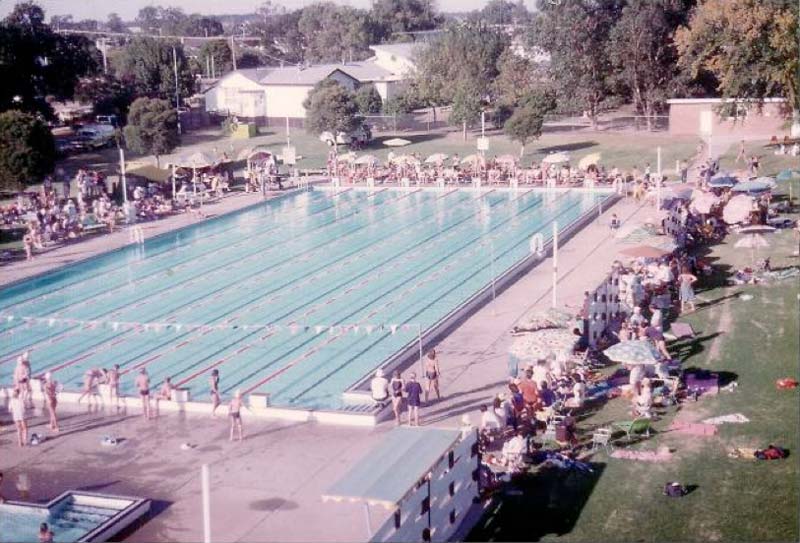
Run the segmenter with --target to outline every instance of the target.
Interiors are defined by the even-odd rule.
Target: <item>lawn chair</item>
[[[594,451],[601,446],[605,448],[608,454],[613,447],[611,440],[614,431],[610,428],[601,428],[592,433],[592,441],[591,450]]]
[[[635,435],[643,434],[647,437],[650,438],[651,419],[642,417],[640,417],[630,421],[622,421],[613,423],[612,426],[615,430],[626,433],[626,440],[628,443],[632,442]]]

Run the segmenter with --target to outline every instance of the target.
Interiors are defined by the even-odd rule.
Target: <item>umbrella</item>
[[[715,206],[719,201],[718,197],[709,192],[702,192],[692,200],[691,206],[697,213],[706,214],[711,212],[711,208]]]
[[[517,160],[514,156],[509,154],[505,154],[495,158],[495,162],[499,163],[514,164],[518,161]]]
[[[765,247],[769,247],[770,245],[768,241],[760,234],[752,234],[742,238],[735,243],[734,247],[739,248],[748,248],[753,249]]]
[[[404,155],[400,155],[392,157],[390,161],[396,164],[418,164],[420,160],[411,155],[405,154]]]
[[[352,163],[359,165],[368,165],[373,166],[378,164],[379,160],[375,156],[366,154],[368,155],[363,155],[355,159]]]
[[[719,174],[711,179],[709,182],[709,186],[717,188],[732,187],[737,184],[738,180],[734,177],[729,174]]]
[[[775,188],[777,185],[776,179],[772,177],[763,176],[761,177],[757,177],[751,181],[755,181],[767,184],[772,188]]]
[[[733,224],[742,222],[748,218],[752,210],[752,198],[744,194],[739,194],[741,195],[734,196],[727,204],[723,210],[723,220],[728,224]]]
[[[745,227],[738,230],[738,234],[756,234],[771,233],[776,231],[777,229],[771,226],[765,225],[753,225]]]
[[[462,164],[468,164],[466,163],[479,164],[480,162],[480,157],[476,154],[472,154],[464,157],[460,160],[461,165]]]
[[[544,163],[555,164],[567,162],[571,159],[566,153],[562,152],[557,153],[553,153],[546,156],[542,161]]]
[[[213,158],[208,154],[200,151],[187,155],[182,156],[177,159],[175,165],[179,167],[198,168],[204,168],[214,166],[218,161]]]
[[[408,145],[412,142],[406,139],[398,138],[393,138],[383,142],[383,145],[393,147],[400,147]]]
[[[241,150],[236,157],[240,160],[249,160],[261,158],[266,158],[274,156],[272,152],[264,145],[254,145]]]
[[[590,165],[599,163],[601,157],[601,153],[595,152],[596,153],[591,153],[587,155],[580,159],[577,166],[581,169],[586,170]]]
[[[648,245],[638,245],[626,249],[620,250],[619,253],[636,258],[659,258],[668,255],[672,251],[669,251]]]
[[[349,152],[351,153],[345,153],[337,156],[337,162],[353,162],[355,159],[355,153]]]
[[[434,153],[426,158],[424,162],[427,164],[442,164],[448,157],[448,155],[443,153]]]
[[[647,340],[631,340],[618,343],[603,352],[610,360],[624,364],[633,365],[650,365],[658,363],[660,359],[660,355],[653,344]]]
[[[551,328],[536,331],[523,335],[517,337],[510,347],[509,352],[518,358],[531,360],[542,359],[561,353],[567,354],[571,352],[574,347],[577,338],[570,330],[562,328]]]
[[[774,188],[774,183],[772,184],[755,179],[739,183],[732,188],[732,192],[755,193],[765,192]]]
[[[694,190],[694,186],[687,184],[677,184],[665,188],[661,196],[665,199],[677,199],[686,200],[690,199]]]

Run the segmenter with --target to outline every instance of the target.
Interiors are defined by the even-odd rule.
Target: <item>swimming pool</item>
[[[121,393],[133,395],[136,370],[146,366],[154,386],[170,375],[174,385],[189,389],[193,399],[207,399],[210,370],[219,369],[223,396],[237,390],[270,395],[270,405],[311,409],[331,409],[340,406],[342,392],[417,337],[417,329],[432,326],[529,254],[530,237],[539,232],[547,243],[553,220],[563,227],[577,220],[611,193],[579,191],[538,191],[400,190],[331,192],[311,189],[148,240],[143,246],[130,246],[5,288],[0,298],[0,383],[11,382],[15,356],[29,348],[34,375],[50,370],[68,391],[79,391],[86,370],[120,364],[123,374]]]

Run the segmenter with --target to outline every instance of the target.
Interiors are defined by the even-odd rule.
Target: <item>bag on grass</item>
[[[681,497],[687,494],[687,490],[684,486],[677,482],[669,482],[665,484],[663,492],[665,496],[672,497]]]

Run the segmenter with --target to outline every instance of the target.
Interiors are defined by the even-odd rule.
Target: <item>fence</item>
[[[429,109],[403,114],[371,115],[364,116],[365,121],[374,133],[388,133],[402,131],[429,131],[444,128],[448,126],[449,108],[437,108],[435,118],[433,112]]]

